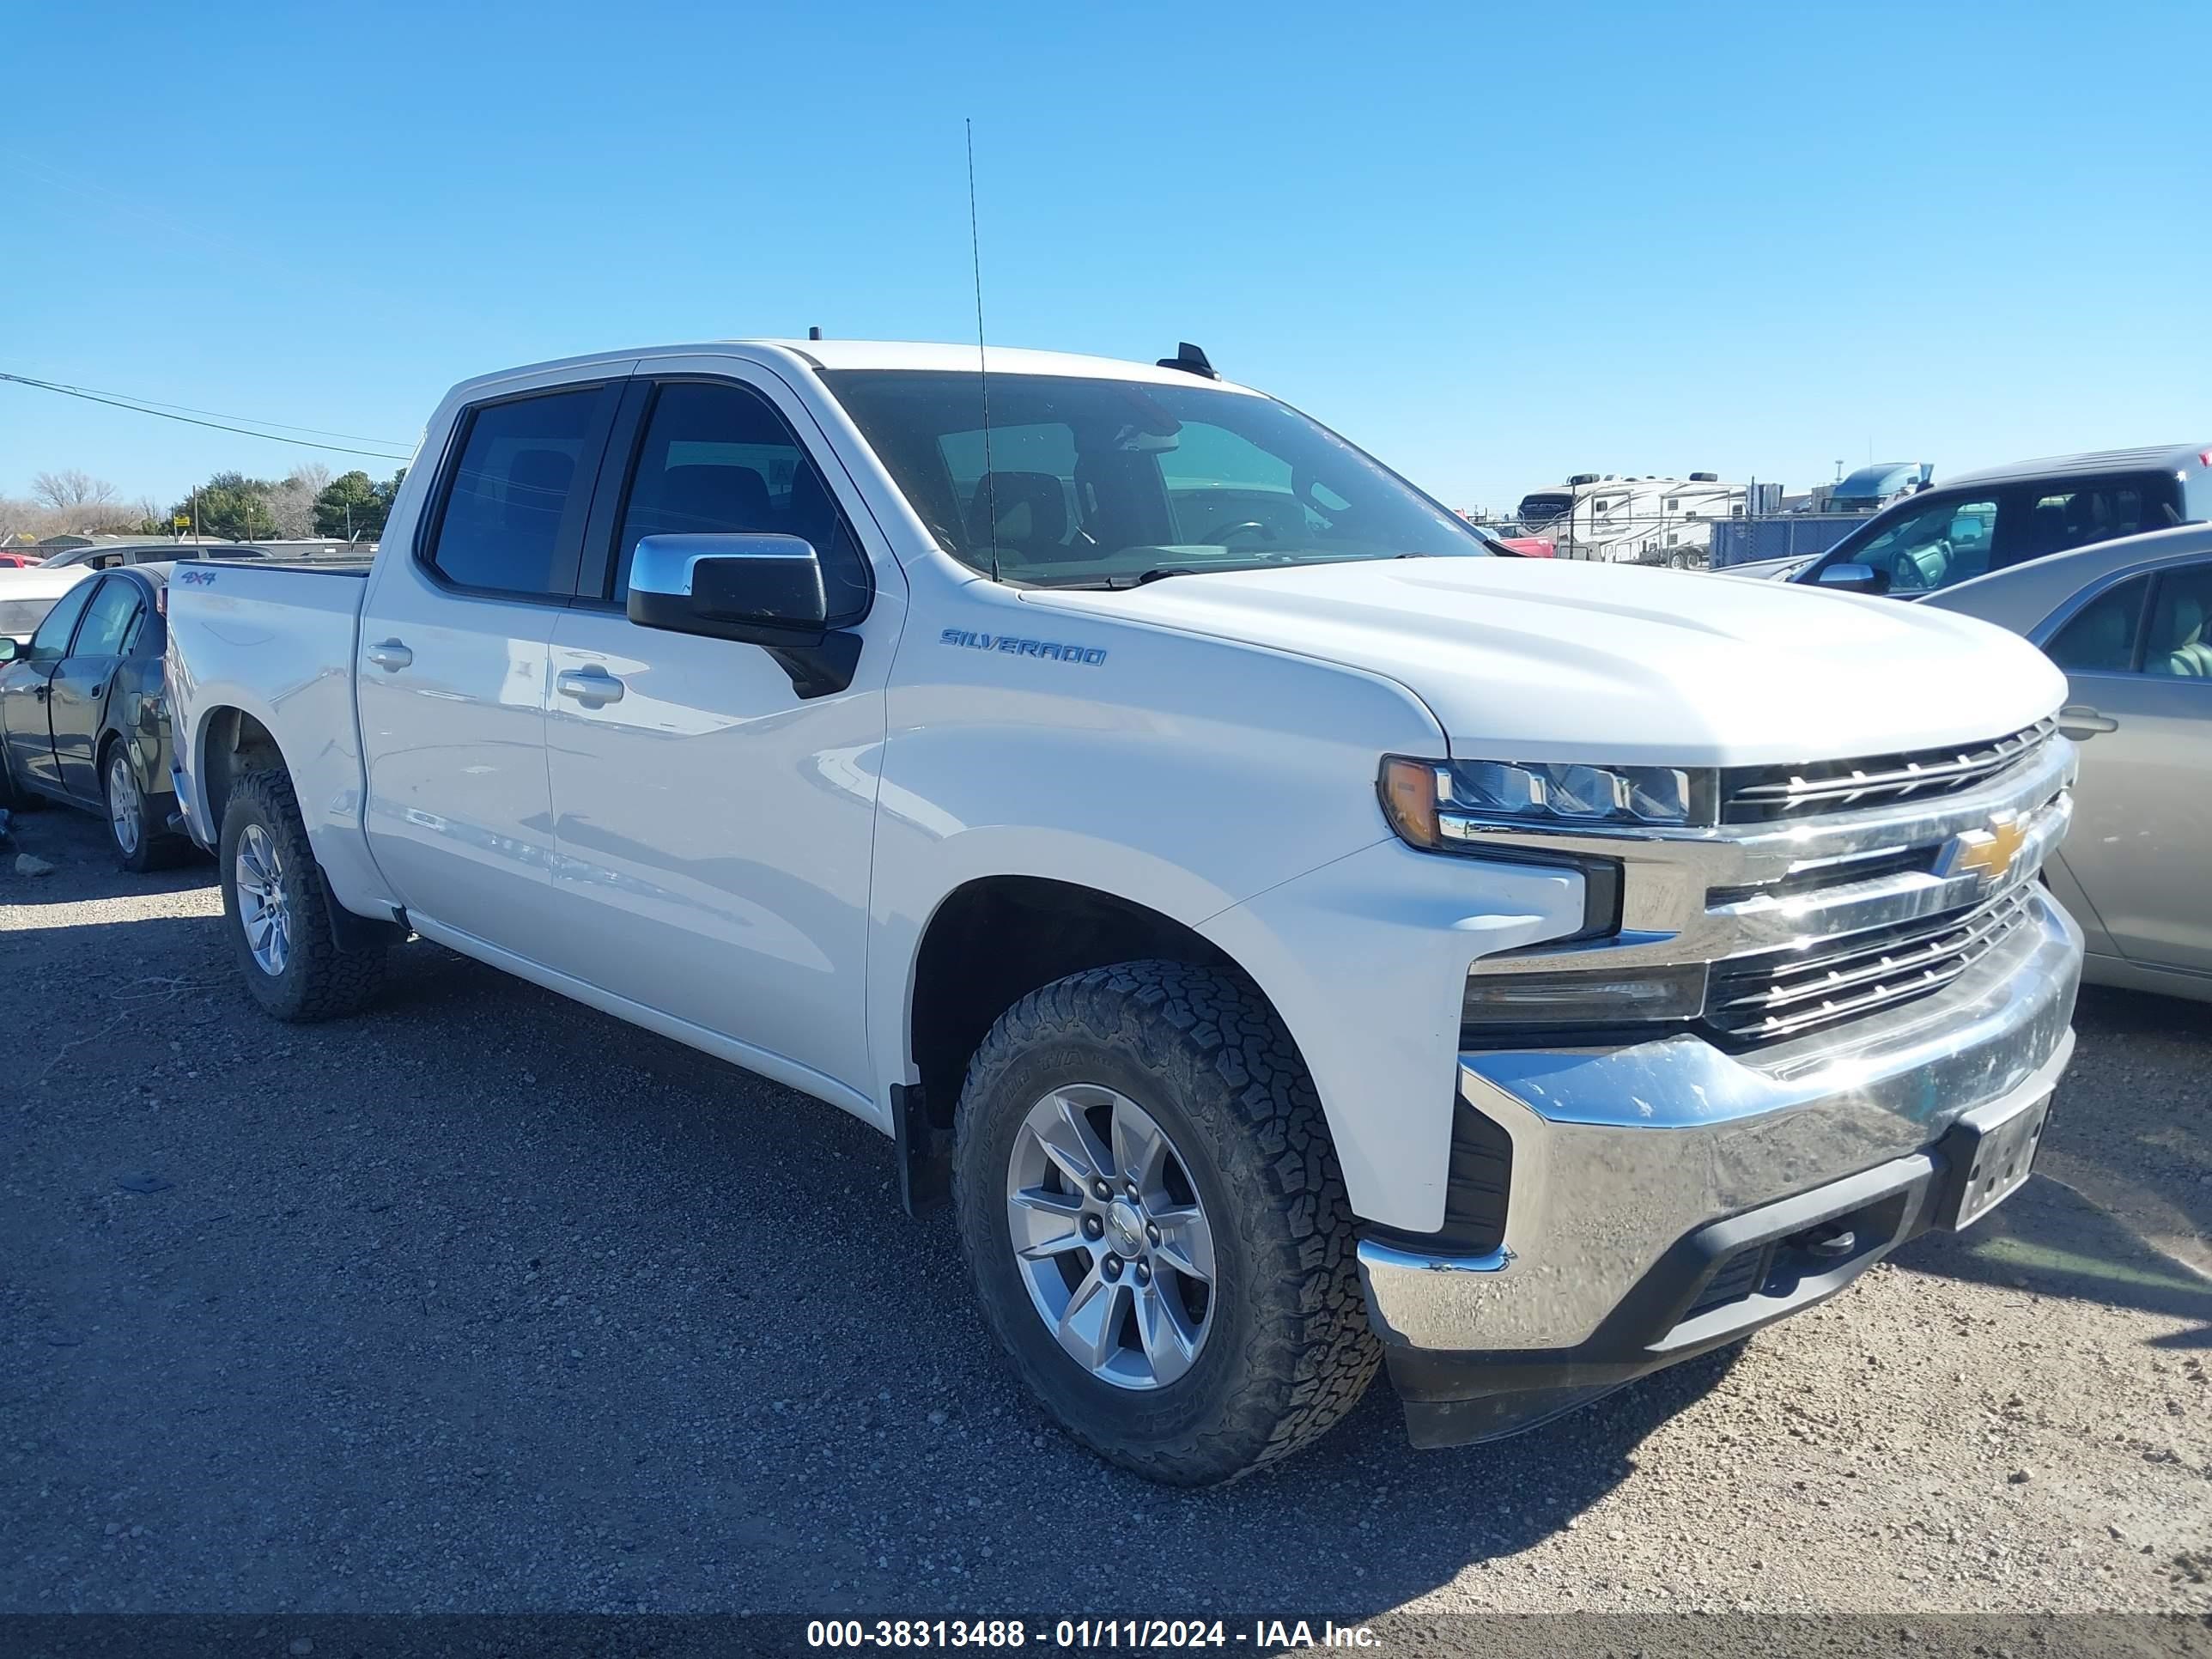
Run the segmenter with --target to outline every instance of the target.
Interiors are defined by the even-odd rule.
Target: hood
[[[1402,684],[1432,709],[1457,757],[1724,766],[1850,757],[1970,742],[2010,732],[2051,714],[2063,699],[2064,679],[2034,647],[1993,626],[1926,607],[1781,583],[1717,580],[1702,574],[1595,562],[1441,556],[1179,576],[1118,592],[1030,590],[1024,597],[1044,608],[1144,622],[1363,669]]]

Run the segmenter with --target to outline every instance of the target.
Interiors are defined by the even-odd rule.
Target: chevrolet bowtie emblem
[[[2010,869],[2026,839],[2026,827],[2017,819],[1993,822],[1988,830],[1966,831],[1955,837],[1947,873],[1955,876],[1980,873],[1992,884],[2002,878]]]

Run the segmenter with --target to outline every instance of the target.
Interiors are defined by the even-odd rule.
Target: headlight
[[[1437,762],[1392,757],[1383,762],[1379,787],[1386,816],[1401,837],[1416,847],[1438,851],[1480,839],[1480,825],[1610,829],[1710,823],[1717,790],[1713,773],[1653,766],[1603,767],[1576,763],[1536,763],[1479,761]]]

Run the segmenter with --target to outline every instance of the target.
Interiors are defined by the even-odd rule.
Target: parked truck
[[[1921,1231],[1966,1226],[2024,1181],[2072,1041],[2081,936],[2034,878],[2067,824],[2074,754],[2052,725],[2064,682],[2031,646],[1969,618],[1814,590],[1492,556],[1472,528],[1343,439],[1185,351],[1156,368],[1038,352],[767,341],[628,350],[468,380],[435,411],[369,571],[180,566],[171,590],[169,672],[182,817],[218,860],[226,928],[251,995],[280,1019],[348,1015],[373,998],[392,947],[413,933],[840,1106],[887,1134],[909,1208],[949,1197],[985,1319],[1046,1411],[1105,1458],[1172,1483],[1224,1480],[1297,1449],[1343,1416],[1386,1364],[1419,1445],[1508,1433],[1827,1297]]]

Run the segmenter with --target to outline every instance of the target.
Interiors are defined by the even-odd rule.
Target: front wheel
[[[227,924],[248,991],[264,1011],[282,1019],[305,1023],[356,1012],[380,989],[387,953],[381,944],[365,949],[342,948],[331,926],[328,890],[307,838],[292,784],[282,771],[251,771],[236,780],[223,816],[218,846],[219,878]]]
[[[1188,964],[1145,961],[1074,975],[1032,994],[1000,1018],[971,1062],[956,1123],[955,1186],[963,1245],[988,1320],[1025,1382],[1072,1435],[1105,1459],[1163,1482],[1194,1486],[1228,1481],[1297,1449],[1329,1428],[1361,1398],[1380,1360],[1358,1281],[1352,1218],[1317,1097],[1287,1035],[1255,988],[1224,974]]]

